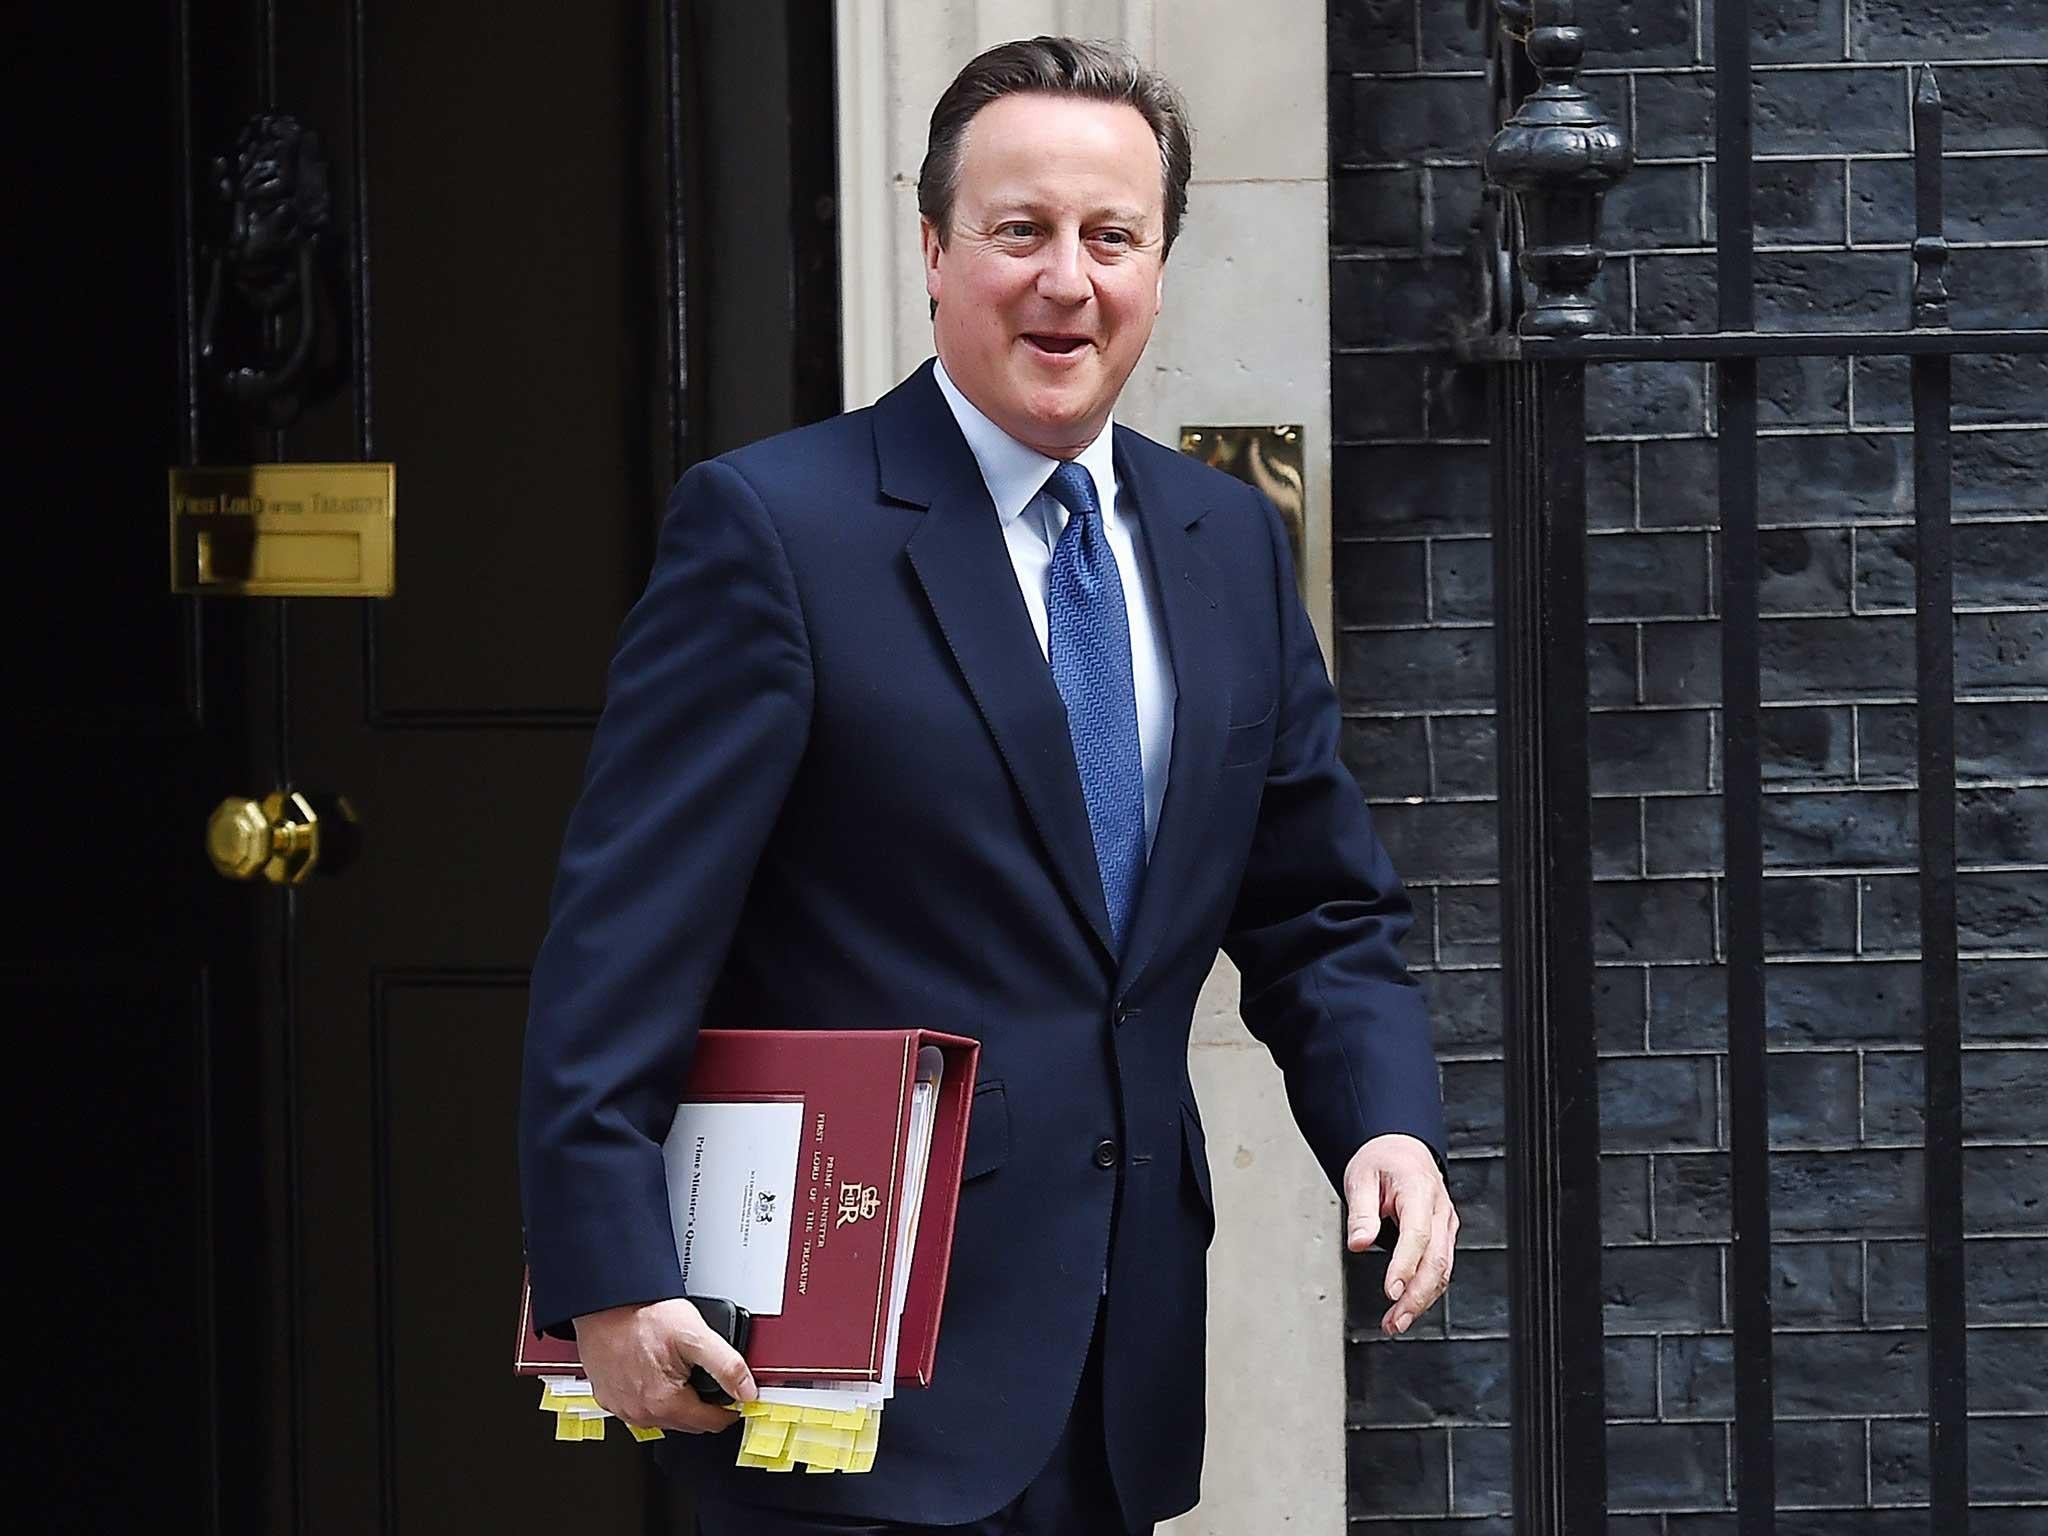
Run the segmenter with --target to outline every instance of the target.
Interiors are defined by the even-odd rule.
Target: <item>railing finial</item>
[[[1605,255],[1598,244],[1600,205],[1605,191],[1629,171],[1633,157],[1625,135],[1576,83],[1584,49],[1584,34],[1575,24],[1574,0],[1538,0],[1528,7],[1527,53],[1543,83],[1523,100],[1489,145],[1483,160],[1488,178],[1513,192],[1520,217],[1520,262],[1532,296],[1518,328],[1524,336],[1578,336],[1603,330],[1602,317],[1590,294]],[[1504,16],[1520,6],[1496,0]]]
[[[1914,278],[1912,323],[1915,328],[1946,328],[1950,323],[1946,267],[1951,253],[1945,236],[1942,153],[1943,143],[1943,102],[1933,67],[1920,68],[1914,98],[1916,236],[1913,247]]]

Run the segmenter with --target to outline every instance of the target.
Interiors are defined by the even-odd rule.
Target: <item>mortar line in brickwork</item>
[[[1485,79],[1484,70],[1460,69],[1437,70],[1425,69],[1390,70],[1349,73],[1347,78],[1355,83],[1362,81],[1372,85],[1394,82],[1429,82]]]
[[[1759,242],[1754,248],[1758,256],[1820,254],[1884,254],[1910,251],[1914,246],[1911,240],[1889,240],[1877,242]],[[1660,259],[1694,258],[1714,255],[1714,245],[1702,243],[1689,245],[1665,245],[1618,249],[1615,253],[1635,258]],[[1948,242],[1950,251],[2029,250],[2048,247],[2048,239],[1953,239]],[[1412,252],[1392,250],[1369,250],[1343,259],[1363,262],[1416,260]],[[1698,361],[1685,358],[1672,363]]]
[[[1838,1142],[1771,1142],[1769,1152],[1773,1159],[1792,1155],[1836,1158],[1851,1154],[1883,1154],[1925,1151],[1923,1141],[1889,1138]],[[1710,1144],[1678,1144],[1650,1149],[1611,1149],[1602,1152],[1603,1161],[1629,1157],[1652,1159],[1660,1157],[1728,1158],[1729,1148]],[[1653,1211],[1652,1236],[1647,1242],[1631,1244],[1603,1242],[1603,1247],[1661,1248],[1699,1246],[1716,1238],[1682,1234],[1667,1237],[1658,1235]],[[1972,1139],[1968,1144],[1969,1151],[2034,1150],[2048,1148],[2048,1143],[2038,1139]],[[1863,1330],[1838,1327],[1774,1324],[1773,1334],[1858,1332]],[[1469,1162],[1503,1158],[1505,1144],[1496,1142],[1467,1153]],[[1924,1333],[1924,1323],[1873,1325],[1869,1332]],[[1797,1052],[1772,1050],[1771,1055],[1826,1054],[1852,1054],[1841,1048]],[[2048,1328],[2048,1324],[1991,1323],[1976,1326],[1991,1328]],[[1660,1052],[1654,1059],[1675,1060],[1702,1052]],[[1906,1229],[1897,1234],[1901,1240],[1920,1240],[1916,1230]],[[1987,1048],[2010,1052],[2018,1047],[2002,1044]],[[1786,1234],[1774,1230],[1773,1244],[1784,1241]],[[1830,1240],[1823,1235],[1808,1237],[1810,1243]],[[1908,1416],[1924,1417],[1924,1410],[1915,1409]]]
[[[1424,356],[1434,358],[1444,356],[1445,349],[1442,343],[1433,341],[1376,344],[1342,343],[1332,347],[1333,356],[1359,355],[1364,356]]]
[[[1990,616],[2035,614],[2048,611],[2042,604],[1978,604],[1959,602],[1953,605],[1952,612],[1956,615]],[[1897,617],[1910,616],[1916,612],[1915,608],[1886,605],[1857,608],[1852,617]]]
[[[1728,1109],[1725,1054],[1716,1052],[1711,1055],[1715,1102],[1716,1124],[1714,1151],[1726,1151],[1729,1145]],[[1645,1030],[1647,1036],[1653,1014],[1646,1011]]]
[[[1850,427],[1839,424],[1787,424],[1759,427],[1758,438],[1912,437],[1911,424],[1883,422]],[[1334,438],[1332,448],[1372,448],[1395,447],[1436,448],[1487,446],[1484,438],[1377,435],[1366,438]],[[1716,440],[1712,434],[1692,432],[1588,433],[1586,439],[1590,444],[1707,443]],[[1951,430],[1958,435],[2048,431],[2048,420],[2002,420],[1955,424]],[[1342,534],[1336,542],[1371,542],[1402,538],[1485,538],[1491,535],[1475,530],[1470,532],[1395,534]],[[1830,523],[1825,520],[1783,526],[1864,526],[1881,520],[1865,518]],[[2002,516],[2048,521],[2048,509],[2025,509]],[[1694,369],[1700,366],[1699,359],[1657,361],[1648,366]],[[1358,347],[1338,350],[1337,355],[1383,355],[1374,349]],[[1587,530],[1594,535],[1631,530],[1596,528]],[[1911,517],[1894,518],[1901,526],[1912,526]],[[1648,531],[1671,531],[1661,525]]]
[[[1334,171],[1384,172],[1417,169],[1479,169],[1480,162],[1473,158],[1448,155],[1431,155],[1408,159],[1386,160],[1364,160],[1338,159],[1333,166]]]
[[[1867,1051],[1860,1046],[1852,1051],[1856,1061],[1857,1138],[1858,1144],[1869,1144],[1871,1140],[1868,1124],[1867,1069]]]
[[[1918,874],[1917,864],[1897,865],[1774,865],[1765,871],[1764,879],[1814,878],[1862,873],[1873,876],[1906,877]],[[1595,874],[1595,885],[1613,885],[1726,879],[1725,870],[1694,867],[1680,870],[1663,870],[1647,875],[1630,874],[1623,876]],[[1958,865],[1958,873],[1969,875],[1992,875],[2048,873],[2048,862],[1990,863],[1963,862]]]
[[[1632,71],[1627,75],[1625,95],[1626,125],[1630,145],[1640,142],[1639,96],[1636,75]]]
[[[1446,1511],[1456,1510],[1456,1445],[1452,1429],[1446,1426],[1446,1454],[1445,1459]]]
[[[1729,1245],[1726,1236],[1682,1236],[1658,1242],[1602,1239],[1603,1251],[1625,1250],[1637,1253],[1711,1247],[1726,1251]],[[1815,1247],[1837,1245],[1854,1240],[1854,1233],[1839,1230],[1780,1234],[1774,1239],[1785,1246]],[[2043,1239],[2040,1230],[1988,1228],[1969,1232],[1969,1243],[2038,1243]],[[1881,1324],[1868,1329],[1859,1323],[1782,1328],[1776,1331],[1830,1332],[1851,1335],[1867,1331],[1922,1332],[1919,1323]],[[2030,1321],[1971,1324],[1971,1328],[1982,1331],[2023,1328],[2031,1330],[2048,1329],[2048,1323]],[[1468,1242],[1461,1238],[1460,1251],[1506,1252],[1504,1241]],[[1886,1234],[1886,1241],[1894,1245],[1922,1241],[1915,1233]],[[1728,1336],[1732,1332],[1726,1325],[1703,1330],[1701,1336]],[[1816,1418],[1861,1418],[1863,1413],[1811,1415]],[[1847,1148],[1851,1151],[1900,1151],[1912,1148]],[[1900,1417],[1924,1417],[1924,1410],[1901,1411]],[[2015,1144],[2022,1149],[2042,1147],[2041,1142]],[[1603,1154],[1609,1157],[1639,1157],[1646,1154]],[[2026,1416],[2039,1410],[2007,1410]],[[1793,1148],[1780,1151],[1806,1153],[1808,1148]],[[1478,1330],[1458,1337],[1480,1337]],[[1972,1415],[1993,1411],[1978,1409]]]
[[[1892,72],[1906,74],[1925,63],[1946,71],[1983,68],[2040,68],[2048,60],[2022,55],[2012,56],[1911,60],[1784,61],[1752,64],[1751,69],[1754,75],[1814,73],[1862,73],[1876,75]],[[1691,78],[1707,83],[1715,73],[1714,65],[1662,64],[1631,64],[1588,67],[1579,70],[1580,78],[1609,77],[1638,77]],[[1374,80],[1404,78],[1456,78],[1468,73],[1429,75],[1390,72],[1369,77]]]
[[[1377,707],[1350,707],[1343,718],[1361,721],[1406,720],[1428,718],[1490,718],[1496,711],[1486,706],[1443,706],[1404,703]],[[1864,704],[1878,706],[1909,706],[1917,702],[1911,693],[1888,694],[1867,693],[1850,696],[1830,694],[1789,700],[1766,700],[1762,707],[1767,711]],[[1591,706],[1592,714],[1646,714],[1718,711],[1715,701],[1603,703]],[[2048,693],[2036,691],[1988,692],[1981,690],[1959,690],[1956,697],[1959,704],[1984,705],[2048,703]],[[1713,621],[1701,619],[1689,622],[1708,623]],[[1833,615],[1838,621],[1847,616]]]
[[[1912,163],[1912,151],[1835,149],[1823,153],[1810,150],[1759,151],[1751,156],[1751,164],[1839,164]],[[1942,157],[1944,162],[1957,160],[2042,158],[2048,155],[2048,148],[2035,146],[1946,149]],[[1713,153],[1701,152],[1692,154],[1638,155],[1633,162],[1634,169],[1680,167],[1709,167],[1717,163]],[[1367,169],[1392,170],[1412,168],[1415,162],[1388,162],[1354,166],[1340,165],[1339,169]]]
[[[1898,795],[1910,791],[1914,786],[1907,780],[1853,784],[1844,779],[1773,781],[1764,785],[1764,795],[1789,798],[1801,795]],[[1594,800],[1713,800],[1711,789],[1606,789],[1593,791]],[[1961,787],[1972,790],[2048,789],[2048,775],[2022,774],[1972,778]],[[1499,795],[1442,795],[1430,797],[1447,805],[1491,805]],[[1369,801],[1374,805],[1411,805],[1418,802],[1396,796]],[[1609,710],[1610,715],[1635,711]],[[2030,869],[2035,867],[2030,861],[2020,867]],[[1860,870],[1869,867],[1860,864],[1855,867]]]
[[[1914,248],[1912,240],[1886,240],[1847,244],[1789,245],[1762,244],[1757,247],[1759,254],[1824,254],[1850,252],[1876,254],[1908,252]],[[2048,247],[2048,238],[2018,239],[1957,239],[1947,241],[1950,251],[2032,250]],[[1658,248],[1654,254],[1684,255],[1690,253],[1686,248]]]
[[[1354,637],[1434,632],[1453,633],[1487,632],[1494,628],[1490,620],[1441,619],[1433,621],[1412,621],[1373,623],[1347,623],[1339,626],[1339,635]],[[1802,623],[1862,617],[1907,617],[1915,611],[1910,607],[1883,606],[1845,610],[1762,610],[1760,618],[1776,623]],[[1697,611],[1674,611],[1669,613],[1598,616],[1588,618],[1589,629],[1617,629],[1626,624],[1669,626],[1715,622],[1713,615]],[[2048,611],[2040,605],[1989,605],[1957,604],[1954,611],[1959,615],[1980,616],[2028,615]],[[1812,700],[1783,701],[1776,707],[1792,707]],[[1680,534],[1695,530],[1655,530]]]
[[[1656,1246],[1659,1242],[1656,1174],[1656,1159],[1658,1155],[1654,1150],[1641,1155],[1644,1166],[1645,1199],[1644,1208],[1648,1241],[1642,1246]],[[1602,1248],[1607,1246],[1603,1239]]]

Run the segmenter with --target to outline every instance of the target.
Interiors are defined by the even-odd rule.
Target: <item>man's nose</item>
[[[1078,234],[1062,234],[1047,244],[1039,275],[1038,288],[1040,295],[1048,301],[1071,305],[1085,302],[1093,292],[1085,269],[1085,258]]]

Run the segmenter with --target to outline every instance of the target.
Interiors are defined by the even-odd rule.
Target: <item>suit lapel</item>
[[[1107,910],[1063,703],[1039,648],[999,523],[980,472],[927,366],[877,404],[874,419],[883,496],[927,510],[905,546],[908,558],[969,691],[993,738],[1059,879],[1106,954],[1113,956]]]
[[[1197,871],[1220,766],[1229,707],[1226,667],[1213,592],[1216,578],[1192,535],[1207,507],[1198,487],[1176,494],[1169,475],[1157,471],[1178,467],[1169,451],[1118,428],[1115,448],[1120,495],[1134,498],[1161,611],[1176,684],[1174,727],[1167,787],[1135,919],[1120,969],[1119,992],[1126,991],[1141,975],[1179,911]]]

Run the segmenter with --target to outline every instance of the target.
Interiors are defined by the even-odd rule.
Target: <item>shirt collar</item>
[[[1058,462],[1018,442],[987,417],[959,390],[940,360],[933,363],[936,380],[974,456],[1001,522],[1006,526],[1020,516],[1037,496]],[[1112,419],[1076,459],[1090,472],[1107,520],[1117,512]]]

